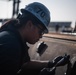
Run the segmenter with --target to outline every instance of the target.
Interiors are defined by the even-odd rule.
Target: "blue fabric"
[[[6,74],[7,75],[15,75],[20,68],[23,62],[24,63],[31,60],[30,59],[30,58],[28,54],[28,46],[27,46],[25,42],[25,44],[23,43],[20,35],[18,31],[15,31],[17,30],[13,27],[11,27],[7,30],[1,31],[0,34],[0,75],[2,74],[2,75]]]

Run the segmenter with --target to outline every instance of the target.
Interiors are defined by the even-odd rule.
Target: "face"
[[[43,33],[44,35],[43,31],[43,27],[42,29],[41,25],[33,25],[33,23],[31,28],[30,26],[30,30],[28,31],[30,31],[29,36],[29,40],[27,41],[31,44],[34,44],[39,41],[40,38],[42,38]]]

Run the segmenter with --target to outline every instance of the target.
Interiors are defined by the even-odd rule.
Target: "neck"
[[[22,38],[23,42],[25,42],[25,38],[27,42],[28,34],[29,34],[27,30],[28,29],[20,29],[18,30]]]

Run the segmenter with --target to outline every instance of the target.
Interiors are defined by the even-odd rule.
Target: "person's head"
[[[34,2],[29,4],[23,9],[21,9],[21,14],[20,12],[17,18],[18,22],[18,24],[15,24],[16,27],[19,31],[24,41],[25,43],[25,41],[31,44],[35,44],[42,36],[44,33],[48,33],[48,26],[50,22],[50,13],[46,6],[45,7],[42,3],[36,2]]]
[[[25,31],[24,33],[25,35],[26,42],[27,40],[28,42],[33,44],[37,42],[42,36],[44,33],[48,33],[48,26],[50,22],[50,13],[46,6],[45,7],[42,3],[36,2],[34,2],[29,4],[23,9],[21,9],[21,13],[19,14],[18,18],[20,21],[22,25],[23,23],[25,27],[23,27]],[[27,31],[27,34],[25,34],[26,33]]]

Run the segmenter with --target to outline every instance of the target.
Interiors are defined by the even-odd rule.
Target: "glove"
[[[56,63],[56,66],[63,66],[69,63],[70,62],[69,58],[70,60],[70,55],[64,55],[63,58]]]
[[[69,61],[70,55],[66,55],[62,56],[58,56],[54,58],[52,62],[50,60],[48,63],[48,67],[50,68],[56,65],[57,66],[62,66],[66,65]]]
[[[55,75],[55,72],[56,68],[54,67],[51,69],[47,68],[43,68],[40,73],[39,75]]]

